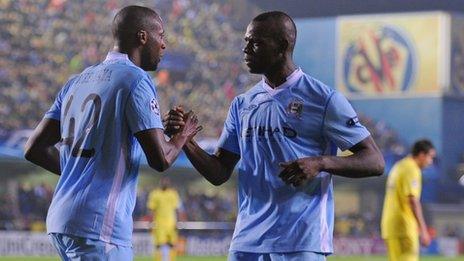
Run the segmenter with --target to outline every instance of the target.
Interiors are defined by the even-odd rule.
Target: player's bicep
[[[218,148],[217,153],[216,151],[215,156],[219,161],[224,168],[231,174],[233,170],[240,159],[240,155],[222,148]]]
[[[357,143],[353,146],[348,149],[355,154],[361,152],[363,152],[371,154],[379,154],[377,155],[381,156],[381,154],[380,150],[371,136],[369,136]]]
[[[161,128],[156,128],[154,129],[148,129],[140,131],[134,134],[134,135],[141,146],[144,153],[150,166],[154,166],[161,163],[165,160],[164,157],[164,153],[162,149],[165,143],[164,132]]]
[[[359,118],[349,102],[343,95],[338,92],[334,92],[328,101],[324,115],[323,128],[324,135],[328,137],[332,141],[342,150],[346,150],[351,148],[365,139],[370,135],[369,131],[359,122]]]
[[[61,138],[60,129],[60,121],[55,119],[47,118],[43,118],[39,124],[33,132],[26,143],[25,148],[25,152],[26,156],[31,153],[41,153],[41,150],[55,145],[59,142]]]

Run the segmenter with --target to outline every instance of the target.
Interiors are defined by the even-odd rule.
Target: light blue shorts
[[[252,253],[246,252],[233,251],[229,252],[228,261],[325,261],[327,256],[321,253],[311,252],[302,251],[304,252],[277,253]]]
[[[101,241],[69,235],[57,233],[51,233],[49,236],[53,245],[57,250],[62,260],[67,261],[101,261],[106,260],[108,261],[133,260],[133,252],[132,247],[119,246]]]

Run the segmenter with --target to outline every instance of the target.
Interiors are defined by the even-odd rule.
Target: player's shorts
[[[116,245],[97,240],[56,233],[51,233],[49,236],[53,245],[57,250],[62,260],[67,261],[91,261],[106,260],[110,261],[131,260],[133,259],[133,254],[132,247],[128,247]]]
[[[163,228],[159,228],[161,229],[156,229],[152,232],[155,238],[155,244],[158,246],[168,244],[172,246],[176,244],[178,240],[178,236],[177,231],[175,228],[169,229]]]
[[[254,253],[235,251],[230,251],[228,257],[228,261],[326,261],[326,255],[321,253],[312,252],[306,251],[299,252],[281,253]]]
[[[417,238],[403,237],[405,238],[389,238],[385,240],[387,246],[388,254],[388,261],[419,261],[419,239]]]

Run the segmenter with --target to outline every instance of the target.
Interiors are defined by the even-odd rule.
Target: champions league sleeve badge
[[[159,106],[157,101],[156,98],[153,98],[150,102],[150,108],[152,112],[159,116],[160,114]]]
[[[301,116],[303,109],[303,101],[299,99],[295,99],[291,101],[287,107],[287,113],[288,115],[299,119]]]
[[[348,120],[347,120],[346,124],[348,125],[346,126],[352,127],[356,125],[358,122],[359,124],[359,119],[356,115],[355,117],[353,117]]]

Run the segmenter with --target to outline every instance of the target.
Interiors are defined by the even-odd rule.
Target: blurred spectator
[[[360,121],[366,128],[370,131],[371,135],[381,150],[383,154],[391,155],[404,156],[408,152],[405,144],[400,139],[397,132],[391,128],[387,126],[386,122],[380,121],[376,121],[364,115],[359,115]]]
[[[26,183],[19,185],[17,190],[16,195],[10,195],[6,193],[0,193],[0,230],[25,230],[44,231],[45,227],[45,220],[47,212],[53,193],[52,187],[45,184],[41,184],[35,186],[31,186]],[[15,203],[14,197],[17,197],[17,203]]]
[[[335,222],[334,235],[337,237],[380,237],[380,232],[378,226],[380,219],[374,220],[374,216],[369,212],[364,213],[353,213],[341,215],[337,215],[335,218]]]
[[[181,220],[188,221],[234,221],[236,215],[235,206],[235,202],[217,195],[215,196],[210,196],[203,194],[192,194],[188,193],[180,196],[183,203],[183,212],[186,216]],[[148,211],[146,207],[148,198],[147,190],[142,189],[137,196],[136,210],[134,212],[134,220],[143,220],[145,221],[150,220]]]

